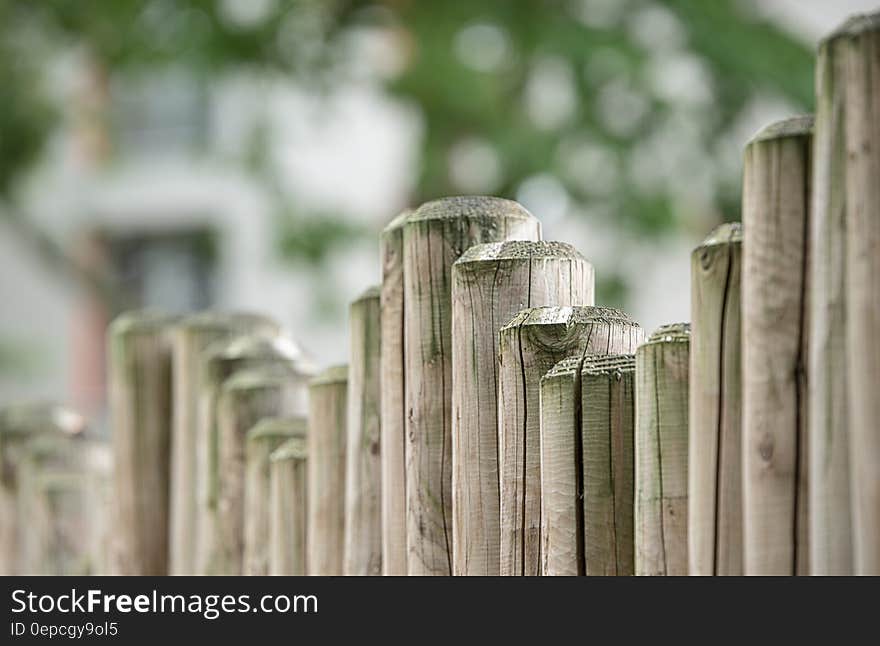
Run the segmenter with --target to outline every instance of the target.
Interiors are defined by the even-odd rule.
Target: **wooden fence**
[[[5,572],[108,572],[141,574],[600,575],[880,574],[880,131],[874,126],[880,98],[880,15],[854,18],[829,36],[819,47],[816,81],[817,113],[767,125],[745,147],[742,222],[722,224],[691,254],[691,322],[665,325],[647,336],[629,314],[594,303],[594,267],[565,242],[543,241],[540,220],[513,201],[489,197],[455,197],[431,201],[396,217],[381,235],[382,283],[359,296],[350,309],[350,362],[314,376],[299,351],[269,319],[257,315],[202,313],[182,318],[127,312],[109,330],[113,487],[99,446],[78,440],[82,420],[56,407],[12,408],[0,415],[0,564]],[[91,501],[113,501],[108,514]]]

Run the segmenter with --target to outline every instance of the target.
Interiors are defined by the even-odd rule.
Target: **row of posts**
[[[268,318],[205,313],[180,319],[141,313],[121,316],[110,328],[110,395],[114,466],[113,486],[84,489],[88,496],[108,496],[114,509],[106,530],[88,533],[90,541],[110,544],[112,572],[132,574],[591,575],[880,574],[880,202],[880,141],[873,118],[880,101],[880,16],[854,17],[818,48],[816,117],[795,117],[763,129],[745,149],[742,221],[718,227],[692,254],[692,323],[666,325],[649,336],[623,311],[594,305],[594,268],[569,244],[541,240],[541,223],[517,203],[496,198],[462,197],[432,201],[393,220],[381,235],[382,281],[350,306],[350,363],[314,376],[299,351]],[[4,560],[22,562],[22,540],[11,536],[9,519],[37,514],[36,494],[26,464],[40,454],[37,439],[62,437],[65,433],[32,432],[34,442],[22,442],[13,416],[5,415],[2,429]]]

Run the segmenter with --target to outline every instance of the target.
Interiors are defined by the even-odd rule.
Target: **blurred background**
[[[739,218],[742,147],[759,127],[775,119],[812,110],[815,42],[853,12],[872,10],[874,2],[854,0],[377,0],[373,1],[313,0],[0,0],[0,405],[28,398],[67,402],[90,419],[101,419],[104,408],[104,333],[107,322],[124,307],[153,307],[178,312],[210,307],[258,310],[278,318],[319,366],[346,360],[348,302],[379,278],[378,232],[398,211],[438,196],[490,193],[518,200],[543,221],[545,237],[575,244],[597,268],[599,304],[623,307],[647,328],[689,318],[689,252],[717,223]]]

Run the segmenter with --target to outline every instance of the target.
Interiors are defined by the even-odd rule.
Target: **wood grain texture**
[[[741,350],[741,314],[742,230],[739,223],[728,223],[717,228],[691,255],[691,344],[689,404],[688,495],[688,535],[689,575],[742,575],[742,457]]]
[[[634,512],[635,536],[635,574],[653,576],[684,576],[688,574],[687,540],[688,476],[688,407],[690,326],[686,322],[659,327],[636,352],[635,447],[635,489]]]
[[[383,231],[380,240],[380,253],[382,264],[382,281],[380,301],[381,313],[381,413],[380,436],[382,541],[382,570],[384,575],[399,576],[406,575],[406,532],[405,405],[404,356],[403,251],[403,228],[411,212],[407,210],[392,220]]]
[[[270,518],[272,510],[270,475],[271,456],[275,450],[288,440],[295,438],[305,441],[307,423],[305,417],[275,417],[263,418],[247,432],[245,440],[245,463],[243,529],[244,538],[242,574],[252,576],[265,576],[269,574],[270,566]]]
[[[173,575],[191,575],[196,573],[196,530],[195,523],[197,515],[197,444],[199,401],[199,375],[204,353],[209,346],[243,333],[262,333],[271,336],[279,334],[278,325],[265,317],[253,314],[213,312],[205,311],[188,316],[179,321],[172,331],[173,417],[171,451],[169,573]]]
[[[846,348],[845,272],[846,226],[844,103],[845,47],[839,39],[833,38],[820,43],[816,68],[816,112],[813,143],[813,180],[809,262],[809,312],[808,403],[810,566],[811,573],[819,575],[849,575],[853,570],[852,529],[850,497]]]
[[[269,540],[270,547],[269,564],[269,574],[275,576],[306,576],[307,504],[308,479],[307,472],[307,438],[297,437],[287,441],[270,455],[270,517]]]
[[[580,372],[584,361],[579,354],[559,361],[540,381],[540,414],[541,506],[542,576],[584,576],[582,481]]]
[[[114,573],[132,575],[166,575],[168,571],[170,445],[172,405],[170,329],[175,319],[160,314],[145,312],[129,312],[121,315],[112,322],[108,330],[109,354],[108,376],[110,423],[115,469],[115,529],[117,537],[113,566]]]
[[[347,420],[347,394],[348,366],[336,366],[326,370],[309,383],[308,448],[307,570],[310,575],[329,576],[340,576],[343,572]]]
[[[880,12],[851,19],[836,36],[846,40],[847,55],[845,82],[846,195],[846,323],[849,405],[851,492],[854,557],[854,573],[860,575],[880,575],[880,422],[880,297],[880,183],[877,178],[880,167]]]
[[[458,575],[498,575],[500,548],[497,391],[498,386],[497,341],[500,327],[522,309],[539,305],[592,305],[594,300],[594,273],[591,265],[570,245],[557,242],[510,241],[472,246],[453,266],[452,279],[452,450],[453,574]]]
[[[298,410],[302,384],[296,371],[286,364],[269,365],[237,371],[223,383],[217,403],[218,461],[217,506],[217,537],[214,553],[209,557],[207,575],[240,575],[244,573],[245,527],[245,504],[254,502],[254,498],[248,499],[246,490],[247,458],[247,435],[262,419],[295,414]],[[265,489],[259,510],[248,510],[257,513],[262,521],[267,521],[266,493]],[[261,561],[252,563],[254,569],[263,575],[267,566],[265,550],[261,550]],[[269,443],[269,448],[277,447],[277,440]]]
[[[298,346],[288,339],[280,336],[267,337],[261,334],[239,336],[210,345],[205,351],[199,378],[199,403],[197,449],[197,494],[198,512],[196,520],[196,566],[199,574],[207,574],[211,569],[211,559],[216,555],[217,515],[219,484],[218,456],[219,448],[217,417],[217,404],[223,383],[237,371],[264,367],[281,366],[298,374],[299,387],[292,413],[303,414],[306,409],[306,384],[312,369],[304,360]]]
[[[382,575],[382,541],[380,437],[381,381],[380,341],[380,289],[374,286],[365,292],[349,307],[350,345],[347,406],[347,421],[343,571],[344,575]]]
[[[808,325],[807,278],[809,242],[812,138],[813,117],[797,117],[767,126],[746,146],[743,191],[742,354],[744,574],[785,575],[809,574],[808,521],[807,372]]]
[[[635,358],[631,355],[585,356],[581,370],[581,441],[583,496],[583,542],[584,570],[586,575],[628,576],[634,574],[634,529],[633,522],[634,484],[634,384]]]
[[[542,490],[540,422],[540,380],[557,363],[568,356],[633,352],[643,337],[642,329],[624,313],[611,308],[580,306],[576,307],[539,307],[523,310],[501,329],[499,335],[499,472],[500,476],[501,548],[500,574],[505,575],[539,575],[541,571],[541,516]]]
[[[451,267],[466,249],[476,244],[513,239],[540,240],[540,223],[516,202],[489,197],[457,197],[427,202],[409,217],[404,227],[404,273],[406,420],[407,573],[411,575],[450,575],[452,570],[451,362]]]

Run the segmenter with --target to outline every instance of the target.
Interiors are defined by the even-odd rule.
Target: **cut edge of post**
[[[269,458],[270,462],[279,462],[298,459],[308,459],[308,454],[307,441],[305,437],[292,437],[284,442],[270,454]]]
[[[636,369],[635,354],[613,354],[609,355],[584,355],[581,371],[582,375],[598,376],[605,375],[620,375],[634,373]]]
[[[309,387],[346,383],[348,380],[348,364],[342,364],[329,367],[317,375],[308,382]]]
[[[508,199],[489,196],[455,196],[432,200],[421,205],[407,218],[406,224],[415,222],[431,220],[449,220],[474,218],[479,219],[487,219],[516,218],[524,220],[536,219],[534,215],[517,202]]]
[[[573,246],[567,243],[558,241],[539,241],[509,240],[475,245],[469,248],[453,265],[460,268],[464,266],[484,262],[495,262],[507,260],[516,260],[528,258],[562,258],[575,259],[587,262],[585,257]]]
[[[509,322],[500,328],[500,332],[515,328],[532,325],[563,324],[567,326],[592,322],[603,322],[629,324],[635,327],[641,327],[630,316],[621,310],[616,308],[596,306],[539,306],[541,307],[526,308],[517,313]]]
[[[874,12],[863,14],[855,14],[846,19],[841,25],[819,41],[819,49],[834,41],[843,38],[857,37],[867,32],[880,30],[880,12]]]
[[[303,416],[291,416],[289,417],[274,417],[264,418],[258,421],[246,434],[246,442],[254,441],[265,438],[273,438],[277,439],[290,438],[305,438],[307,433],[307,419]]]
[[[691,334],[691,326],[689,322],[679,322],[661,325],[645,340],[644,345],[668,342],[689,342]]]
[[[768,124],[762,128],[747,142],[746,147],[750,146],[757,143],[791,137],[807,137],[812,135],[814,127],[814,116],[811,114],[805,114],[791,117]]]

